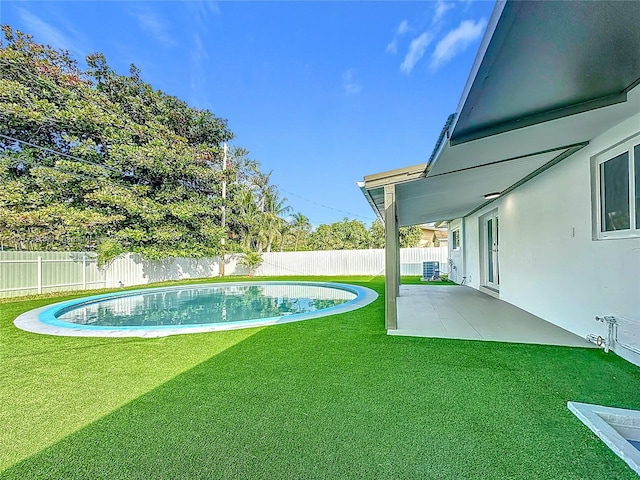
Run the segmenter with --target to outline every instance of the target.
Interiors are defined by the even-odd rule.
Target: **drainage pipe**
[[[613,316],[595,316],[595,320],[604,323],[608,323],[608,331],[607,336],[604,340],[602,336],[597,336],[595,342],[591,339],[595,336],[592,334],[586,338],[599,346],[603,346],[606,354],[613,345],[615,337],[615,328],[617,324],[617,319]]]
[[[618,328],[619,320],[614,316],[595,316],[595,320],[603,323],[607,323],[608,327],[608,331],[606,339],[599,335],[591,334],[587,335],[586,339],[592,343],[594,343],[599,346],[604,346],[604,351],[607,352],[615,345],[617,345],[636,354],[640,355],[640,349],[637,348],[620,341],[618,337]]]

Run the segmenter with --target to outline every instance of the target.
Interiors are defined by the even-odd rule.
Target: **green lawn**
[[[0,479],[311,479],[315,478],[430,479],[497,478],[565,479],[638,478],[635,474],[566,409],[567,400],[640,409],[640,369],[601,350],[386,336],[383,324],[383,278],[335,278],[377,290],[381,298],[367,307],[341,315],[262,328],[148,339],[113,339],[56,337],[32,334],[16,329],[11,322],[21,312],[71,296],[0,303]]]

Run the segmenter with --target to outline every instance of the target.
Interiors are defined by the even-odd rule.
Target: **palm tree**
[[[262,241],[264,237],[263,218],[264,214],[257,207],[254,194],[251,190],[247,189],[240,193],[240,210],[239,214],[240,220],[243,230],[242,245],[247,249],[255,249],[262,252]]]
[[[309,220],[306,216],[301,213],[297,213],[292,215],[291,226],[294,233],[295,238],[295,242],[294,251],[297,251],[300,238],[304,234],[308,234],[311,230],[312,226]]]
[[[278,233],[280,232],[281,225],[284,221],[281,217],[291,210],[290,206],[286,205],[287,198],[280,198],[278,193],[275,187],[271,187],[266,193],[264,200],[265,228],[267,239],[267,252],[270,252],[273,241]]]
[[[280,240],[280,252],[284,251],[285,242],[287,235],[289,235],[291,231],[292,227],[291,223],[290,223],[286,221],[282,221],[279,232],[281,237]]]
[[[254,276],[257,269],[263,262],[262,254],[255,252],[249,251],[240,255],[238,262],[239,265],[244,266],[248,269],[249,276]]]
[[[272,171],[265,174],[259,171],[257,163],[255,165],[253,174],[250,180],[250,187],[254,192],[256,204],[259,210],[264,212],[266,209],[267,196],[276,188],[272,185],[268,185]]]

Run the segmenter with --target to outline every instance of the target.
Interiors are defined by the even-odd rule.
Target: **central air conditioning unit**
[[[423,281],[436,280],[440,280],[440,263],[437,261],[424,261],[423,264],[423,272],[421,280]]]

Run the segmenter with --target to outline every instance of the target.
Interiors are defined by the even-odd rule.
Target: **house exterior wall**
[[[640,331],[640,238],[594,240],[592,226],[592,198],[591,169],[592,157],[638,133],[640,129],[640,113],[598,136],[586,147],[475,214],[451,222],[450,231],[459,223],[463,225],[464,274],[467,285],[481,290],[480,218],[497,207],[499,219],[500,298],[581,336],[591,333],[606,335],[606,325],[593,320],[595,315],[613,315],[623,318]]]

